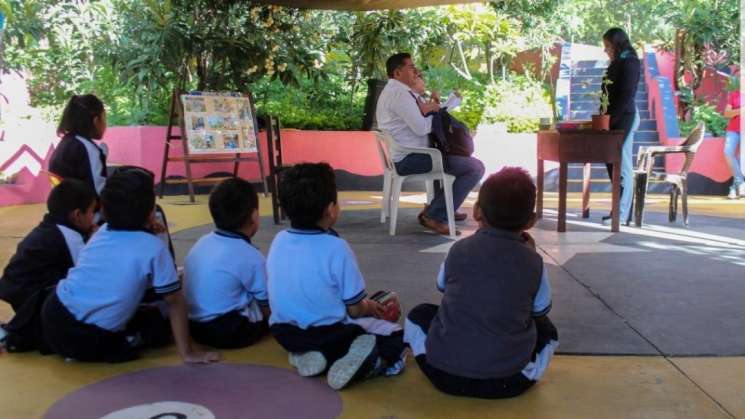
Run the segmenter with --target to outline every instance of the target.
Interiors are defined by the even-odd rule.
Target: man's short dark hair
[[[279,192],[280,204],[291,221],[291,225],[296,228],[307,229],[317,228],[319,221],[323,218],[325,209],[332,203],[337,202],[337,193],[334,170],[328,163],[304,163],[295,165],[283,172],[280,183]]]
[[[251,222],[251,216],[254,210],[258,209],[258,196],[252,185],[248,182],[240,178],[231,178],[223,181],[215,186],[209,197],[209,209],[214,222],[217,228],[225,230],[234,231],[239,229]]]
[[[401,52],[403,53],[398,53],[393,55],[387,59],[386,64],[386,71],[389,78],[394,78],[394,71],[404,66],[405,59],[411,59],[411,55],[409,53],[405,53]]]
[[[152,175],[144,170],[133,168],[131,169],[118,171],[109,177],[101,193],[101,202],[104,216],[109,226],[116,229],[131,230],[138,230],[144,227],[155,207],[154,179]]]
[[[87,138],[92,138],[96,131],[94,124],[94,119],[101,116],[104,112],[104,106],[102,101],[96,96],[92,94],[84,95],[72,95],[64,109],[63,114],[58,126],[57,131],[58,135],[65,135],[69,134],[76,135],[80,135]]]
[[[96,195],[93,189],[85,183],[76,179],[65,179],[52,189],[47,200],[47,207],[49,214],[59,218],[65,219],[76,209],[85,212],[96,201]]]
[[[506,167],[491,175],[484,181],[479,191],[478,204],[485,220],[490,226],[501,229],[513,231],[521,231],[528,225],[534,212],[536,197],[536,188],[529,174],[525,169],[517,167]]]

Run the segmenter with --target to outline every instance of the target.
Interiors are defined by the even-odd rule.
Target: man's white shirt
[[[429,147],[429,135],[432,128],[432,116],[423,116],[417,103],[416,95],[409,87],[395,79],[389,79],[379,97],[376,110],[377,128],[388,133],[399,145],[410,147]],[[408,153],[394,152],[391,157],[395,163],[404,159]]]

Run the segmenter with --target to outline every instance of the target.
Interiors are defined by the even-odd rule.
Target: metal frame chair
[[[699,147],[703,142],[705,131],[705,125],[701,122],[696,127],[680,145],[674,146],[662,146],[640,147],[637,158],[637,167],[634,171],[634,188],[635,194],[634,198],[635,204],[634,210],[635,226],[642,227],[644,206],[649,182],[662,182],[671,184],[669,211],[669,221],[674,222],[677,217],[678,197],[681,197],[683,223],[688,226],[688,192],[687,175]],[[679,173],[654,172],[653,168],[656,156],[666,156],[674,154],[685,154],[685,160]]]

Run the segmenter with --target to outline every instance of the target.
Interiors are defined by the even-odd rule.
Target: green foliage
[[[613,25],[626,28],[634,41],[672,42],[676,28],[685,31],[686,68],[698,72],[702,66],[718,66],[739,60],[737,0],[565,0],[496,0],[487,5],[474,4],[389,11],[356,12],[308,11],[235,0],[0,0],[0,10],[8,12],[0,57],[0,71],[23,70],[29,75],[32,103],[57,113],[71,94],[94,92],[106,102],[110,124],[165,124],[171,94],[185,75],[185,89],[253,91],[260,111],[278,114],[286,127],[312,129],[359,129],[367,77],[384,78],[384,62],[390,54],[401,51],[411,52],[418,67],[423,70],[429,88],[445,93],[458,89],[464,97],[463,105],[454,114],[474,129],[480,123],[505,122],[511,132],[535,131],[540,117],[551,116],[551,98],[554,87],[547,81],[554,59],[550,49],[560,39],[599,44],[602,33]],[[510,64],[518,51],[539,48],[542,58],[537,80],[509,73]],[[709,118],[712,131],[717,123],[710,110],[690,97],[693,108],[684,119]]]
[[[303,80],[299,86],[284,86],[277,81],[262,81],[253,86],[258,111],[279,116],[283,127],[313,130],[357,130],[361,128],[363,112],[364,93],[351,95],[348,87],[339,81],[332,78],[328,80],[319,80],[315,82],[308,80]]]
[[[716,111],[716,107],[705,103],[698,103],[690,108],[690,119],[686,120],[680,121],[679,125],[681,136],[687,136],[695,127],[700,122],[705,122],[706,130],[714,136],[724,136],[729,120],[720,113]]]

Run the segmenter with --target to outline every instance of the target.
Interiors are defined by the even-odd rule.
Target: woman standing
[[[742,147],[740,135],[740,98],[739,83],[738,81],[737,88],[729,94],[727,105],[724,111],[724,116],[731,119],[726,129],[726,133],[724,149],[724,155],[733,176],[733,183],[730,188],[728,199],[735,199],[745,197],[745,182],[738,159],[737,152],[738,145]]]
[[[624,141],[622,150],[621,177],[620,219],[628,225],[630,219],[633,188],[633,143],[634,135],[640,123],[640,119],[635,103],[635,99],[641,71],[640,61],[635,50],[632,46],[627,34],[621,28],[611,28],[603,36],[604,50],[609,57],[610,63],[606,71],[606,76],[612,83],[607,87],[609,104],[607,111],[610,116],[610,130],[624,130]],[[608,172],[611,179],[613,168],[612,164],[608,164]],[[603,217],[604,222],[611,219],[611,215]]]

